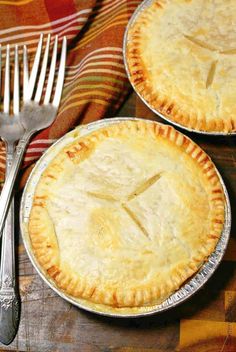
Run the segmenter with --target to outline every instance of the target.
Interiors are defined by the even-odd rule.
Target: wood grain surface
[[[22,302],[20,327],[17,335],[12,344],[8,346],[0,345],[0,351],[33,351],[37,352],[56,351],[65,352],[69,351],[76,352],[172,352],[236,352],[236,225],[235,221],[236,201],[236,138],[211,137],[188,133],[190,137],[202,147],[212,158],[222,175],[228,189],[232,207],[233,223],[229,245],[223,261],[217,271],[205,286],[191,300],[168,312],[144,318],[132,319],[115,319],[98,316],[79,309],[66,302],[52,291],[42,280],[34,269],[26,253],[20,237],[18,241],[18,269],[20,292]],[[159,120],[150,110],[146,108],[137,96],[133,93],[119,112],[119,116],[134,116]]]

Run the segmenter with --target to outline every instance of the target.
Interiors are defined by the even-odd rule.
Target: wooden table
[[[234,215],[230,242],[225,257],[219,268],[204,288],[186,303],[168,312],[146,318],[132,319],[114,319],[98,316],[76,308],[59,297],[45,284],[36,272],[30,262],[20,238],[18,249],[19,277],[20,291],[22,303],[21,321],[17,336],[10,346],[0,345],[0,351],[32,351],[39,352],[43,351],[104,352],[172,352],[176,351],[193,352],[236,352],[236,223]],[[220,171],[228,189],[232,207],[232,213],[235,214],[236,208],[236,138],[210,137],[189,134],[212,158]],[[119,116],[134,116],[155,119],[155,115],[147,109],[139,99],[133,93],[119,112]]]

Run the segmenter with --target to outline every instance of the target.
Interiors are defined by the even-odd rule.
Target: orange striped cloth
[[[68,41],[68,49],[65,82],[61,103],[57,118],[51,127],[42,131],[33,138],[26,152],[24,163],[25,167],[33,164],[52,143],[78,124],[85,123],[107,117],[112,117],[120,106],[128,92],[129,86],[123,63],[122,52],[122,45],[124,30],[131,15],[141,0],[25,0],[0,0],[0,11],[1,15],[0,28],[0,42],[3,47],[7,44],[28,45],[30,58],[33,59],[40,33],[51,34],[53,39],[57,33],[60,38],[66,34]],[[5,153],[3,142],[0,146],[0,181],[3,181],[5,164]]]

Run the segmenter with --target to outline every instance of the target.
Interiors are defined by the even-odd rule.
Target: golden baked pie
[[[127,39],[127,60],[131,81],[137,90],[150,106],[159,112],[165,117],[185,127],[200,131],[215,132],[224,132],[228,133],[236,131],[236,4],[235,0],[154,0],[148,7],[141,11],[130,28]]]
[[[52,278],[58,287],[71,296],[114,307],[135,307],[154,304],[162,301],[181,286],[203,263],[213,251],[221,234],[224,221],[225,200],[221,185],[213,163],[207,155],[193,142],[170,126],[142,120],[116,122],[77,139],[59,152],[42,174],[36,188],[29,223],[29,234],[34,255],[46,274]]]

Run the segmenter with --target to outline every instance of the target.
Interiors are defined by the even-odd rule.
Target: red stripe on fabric
[[[49,128],[46,129],[38,133],[32,140],[27,149],[28,150],[30,148],[35,148],[35,144],[32,144],[32,142],[37,140],[40,139],[49,139]],[[41,144],[42,143],[38,144],[37,143],[37,147],[41,147]],[[27,155],[28,157],[27,153],[28,154],[26,150],[26,157]],[[31,155],[30,156],[32,156],[32,154],[30,153]],[[43,148],[44,146],[44,145],[42,146]],[[48,144],[47,147],[49,146]]]
[[[44,0],[46,9],[47,9],[49,19],[51,20],[49,21],[54,21],[62,17],[65,17],[73,14],[77,11],[74,4],[73,0],[62,0],[56,1],[48,0]]]

